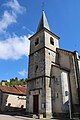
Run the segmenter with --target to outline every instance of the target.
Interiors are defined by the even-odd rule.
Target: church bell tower
[[[27,100],[27,112],[35,114],[42,114],[46,117],[49,116],[49,118],[52,114],[51,91],[50,81],[51,77],[51,64],[57,62],[56,57],[57,56],[56,52],[56,48],[59,48],[59,42],[58,44],[59,37],[53,33],[51,32],[46,16],[44,11],[42,11],[42,16],[36,32],[34,35],[29,38],[30,42],[30,47],[29,62],[28,79],[27,85],[28,89]]]

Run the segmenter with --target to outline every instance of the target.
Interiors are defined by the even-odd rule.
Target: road
[[[8,115],[0,114],[0,120],[38,120],[40,119],[36,119],[27,117],[18,116],[14,115],[16,116],[10,115]],[[51,120],[49,119],[45,119],[47,118],[43,119],[44,120]],[[56,118],[55,120],[57,120]]]
[[[0,120],[33,120],[33,118],[21,117],[23,116],[18,116],[6,115],[0,114]]]
[[[0,114],[0,120],[40,120],[38,119],[37,119],[26,117],[14,115],[10,115]],[[70,120],[70,119],[51,119],[54,120]],[[50,119],[45,119],[47,118],[43,119],[44,120],[52,120]],[[75,119],[76,120],[80,120],[80,119]],[[72,118],[71,120],[74,120]]]

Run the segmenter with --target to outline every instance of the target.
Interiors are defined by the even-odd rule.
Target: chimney
[[[75,54],[77,59],[79,59],[78,52],[79,51],[74,51]]]
[[[5,86],[5,82],[2,81],[1,84],[3,86]]]

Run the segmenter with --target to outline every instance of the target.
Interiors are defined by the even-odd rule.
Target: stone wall
[[[44,32],[41,32],[39,33],[31,39],[30,40],[30,54],[31,54],[44,47],[44,42],[45,44],[44,37]],[[39,44],[35,46],[35,42],[38,37],[39,39]]]
[[[43,76],[44,74],[45,67],[44,69],[45,66],[44,65],[45,61],[44,60],[44,49],[41,50],[31,55],[29,59],[29,74],[28,72],[29,76],[28,74],[29,79],[31,79],[39,76]]]
[[[45,105],[46,112],[46,116],[51,116],[52,114],[52,109],[51,96],[51,83],[50,78],[46,77],[45,78],[46,90],[46,105],[45,103],[46,107]]]
[[[67,72],[59,68],[54,65],[52,68],[52,76],[53,76],[51,80],[52,95],[52,102],[53,106],[52,110],[53,108],[53,113],[56,113],[54,112],[58,113],[62,113],[63,112],[64,113],[68,111],[69,97],[68,95],[70,94],[67,94],[66,96],[66,91],[67,93],[69,92],[68,85],[68,77],[67,79],[68,75],[67,77]]]
[[[77,83],[78,85],[77,80],[76,68],[75,63],[74,54],[68,51],[63,50],[59,50],[58,48],[59,56],[59,60],[60,66],[64,69],[69,71],[69,85],[71,90],[70,93],[72,101],[73,112],[74,111],[75,113],[75,106],[79,104],[78,93],[78,89],[77,91],[78,86]]]
[[[33,97],[34,95],[38,95],[39,97],[39,113],[45,113],[45,101],[46,103],[45,98],[45,94],[44,81],[44,77],[40,77],[42,78],[35,79],[28,82],[29,89],[28,87],[29,91],[29,95],[27,96],[28,98],[27,97],[28,102],[27,100],[28,103],[27,103],[29,107],[28,109],[27,107],[28,111],[28,112],[33,113]]]
[[[51,97],[51,91],[50,82],[51,70],[51,66],[52,62],[56,62],[56,47],[59,47],[58,42],[58,38],[54,35],[50,33],[47,32],[47,31],[43,31],[39,33],[34,36],[30,39],[30,48],[29,65],[29,70],[28,75],[29,79],[27,84],[28,86],[28,91],[29,91],[27,95],[27,111],[33,113],[33,96],[36,94],[40,95],[39,96],[39,113],[45,113],[45,115],[50,114],[52,114],[52,110]],[[39,41],[39,44],[35,46],[35,42],[38,37]],[[53,38],[54,45],[53,46],[50,42],[50,38]],[[35,92],[40,91],[37,93]],[[37,66],[37,71],[36,69]]]
[[[57,37],[45,31],[45,47],[47,47],[52,50],[55,51],[56,51],[56,48],[59,48],[59,42]],[[52,37],[54,42],[54,44],[53,46],[50,42],[50,37]]]
[[[15,95],[11,94],[3,93],[2,98],[2,102],[0,108],[1,106],[1,111],[7,111],[7,108],[11,108],[9,107],[16,108],[26,108],[26,96]]]

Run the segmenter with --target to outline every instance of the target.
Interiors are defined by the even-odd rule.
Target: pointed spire
[[[48,29],[49,31],[50,29],[45,13],[43,9],[42,13],[42,16],[40,22],[38,26],[37,31],[38,32],[44,28]]]

